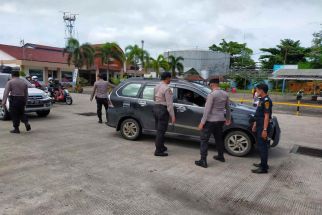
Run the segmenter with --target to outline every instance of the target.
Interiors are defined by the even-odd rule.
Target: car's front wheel
[[[10,116],[9,115],[9,111],[8,113],[7,109],[0,105],[0,120],[8,120]]]
[[[138,139],[141,133],[141,128],[139,124],[136,120],[132,119],[127,119],[123,121],[120,128],[121,135],[126,139],[129,140],[134,140]]]
[[[246,155],[251,151],[252,147],[252,142],[250,137],[246,132],[242,131],[236,131],[236,130],[228,133],[225,137],[224,142],[226,151],[231,155],[241,157]]]

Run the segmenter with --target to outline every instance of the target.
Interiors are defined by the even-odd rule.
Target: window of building
[[[142,85],[143,84],[136,83],[132,83],[127,85],[121,90],[121,94],[122,96],[131,97],[137,97],[139,92]]]
[[[30,69],[29,71],[29,75],[32,77],[33,76],[37,76],[39,81],[43,81],[43,70]]]
[[[68,83],[73,82],[73,72],[67,71],[62,71],[61,76],[62,74],[62,82],[70,82]]]

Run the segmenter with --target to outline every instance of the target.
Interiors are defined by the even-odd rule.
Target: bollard
[[[297,103],[297,108],[296,115],[299,116],[300,106],[300,100],[298,100]]]

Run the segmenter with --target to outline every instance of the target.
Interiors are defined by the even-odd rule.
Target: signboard
[[[78,74],[78,69],[75,69],[73,73],[73,84],[76,85]]]
[[[298,65],[276,65],[278,64],[274,65],[273,70],[274,72],[281,69],[298,69]]]

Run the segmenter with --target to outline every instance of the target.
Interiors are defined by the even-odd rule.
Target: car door
[[[175,106],[176,122],[174,126],[174,132],[180,134],[190,136],[200,136],[200,131],[198,130],[198,126],[202,117],[204,109],[204,106],[206,99],[202,94],[195,90],[186,88],[186,87],[177,86],[176,89],[176,94],[177,92],[176,99],[174,105]],[[189,91],[193,93],[193,100],[189,101],[184,101],[181,95],[182,91]],[[198,101],[196,100],[200,100],[200,102]]]
[[[154,99],[154,91],[155,85],[151,84],[152,85],[149,84],[145,85],[141,93],[137,102],[138,109],[138,113],[141,119],[142,127],[145,130],[155,130],[155,122],[153,113]]]

